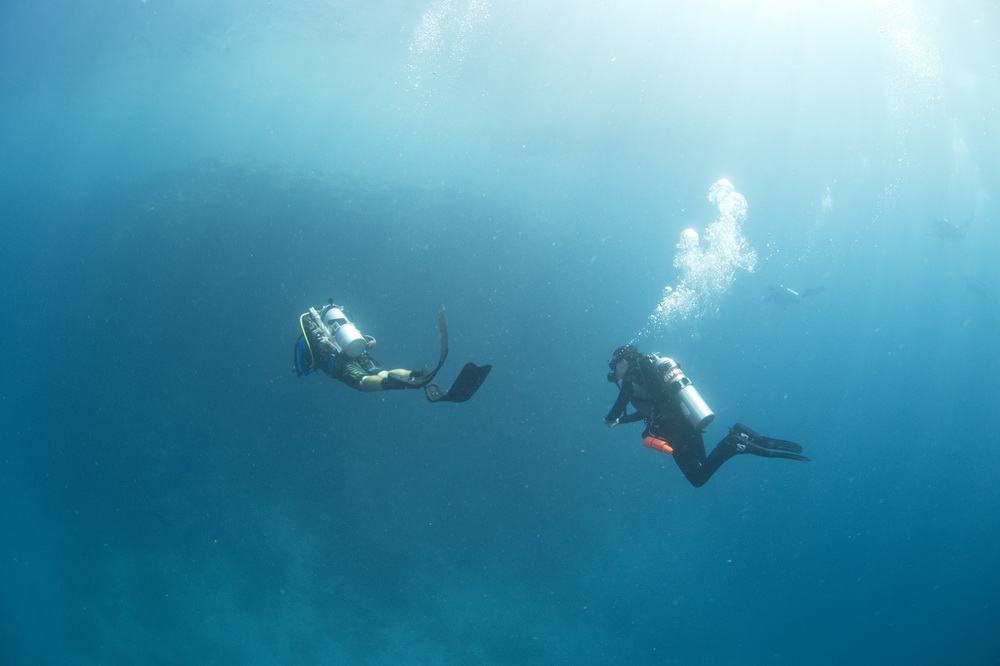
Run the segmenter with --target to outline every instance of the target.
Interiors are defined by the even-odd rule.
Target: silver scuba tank
[[[669,358],[653,354],[654,365],[663,377],[665,385],[671,390],[676,392],[683,413],[696,430],[701,431],[708,427],[715,415],[689,379],[685,376],[676,362]]]
[[[339,307],[331,305],[325,308],[322,314],[322,321],[330,332],[333,342],[340,351],[353,358],[358,356],[368,347],[368,342],[365,338]]]
[[[374,338],[360,334],[355,325],[349,321],[340,307],[329,305],[318,311],[314,308],[309,308],[309,313],[311,317],[318,344],[330,354],[344,353],[353,358],[358,356],[367,348],[374,346]]]

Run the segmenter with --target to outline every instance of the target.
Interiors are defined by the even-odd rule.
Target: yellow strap
[[[300,316],[300,327],[301,329],[309,351],[310,357],[310,371],[316,368],[315,354],[311,346],[309,333],[306,331],[305,322],[305,317],[309,316],[310,312],[307,311]]]

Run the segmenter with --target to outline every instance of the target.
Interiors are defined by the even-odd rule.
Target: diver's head
[[[612,369],[622,360],[629,360],[638,355],[638,351],[635,345],[629,344],[618,348],[614,351],[611,358],[608,362],[609,367]]]
[[[630,365],[634,364],[634,360],[639,354],[637,348],[633,345],[624,345],[615,350],[611,358],[608,362],[609,369],[611,370],[607,377],[608,381],[613,383],[623,378]]]

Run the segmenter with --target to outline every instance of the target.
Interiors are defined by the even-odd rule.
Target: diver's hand
[[[609,428],[613,428],[619,425],[620,423],[618,418],[611,420],[604,418],[603,423]]]

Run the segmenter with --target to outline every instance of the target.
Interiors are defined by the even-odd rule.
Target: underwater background
[[[1000,664],[999,494],[1000,300],[998,185],[1000,177],[1000,8],[989,0],[566,2],[480,0],[221,2],[137,0],[92,3],[10,0],[0,9],[0,276],[3,284],[0,373],[0,662],[7,664]],[[610,352],[628,342],[676,358],[717,414],[705,437],[709,448],[736,422],[803,445],[811,463],[738,456],[701,489],[691,488],[669,456],[641,447],[641,423],[608,430],[600,421],[618,394],[605,380]],[[387,367],[433,366],[438,353],[437,309],[447,306],[452,354],[438,377],[446,388],[465,361],[495,366],[479,393],[464,404],[431,404],[416,390],[362,395],[319,374],[301,378],[290,372],[299,313],[330,298],[347,306]],[[774,297],[779,284],[810,296],[787,304]]]

